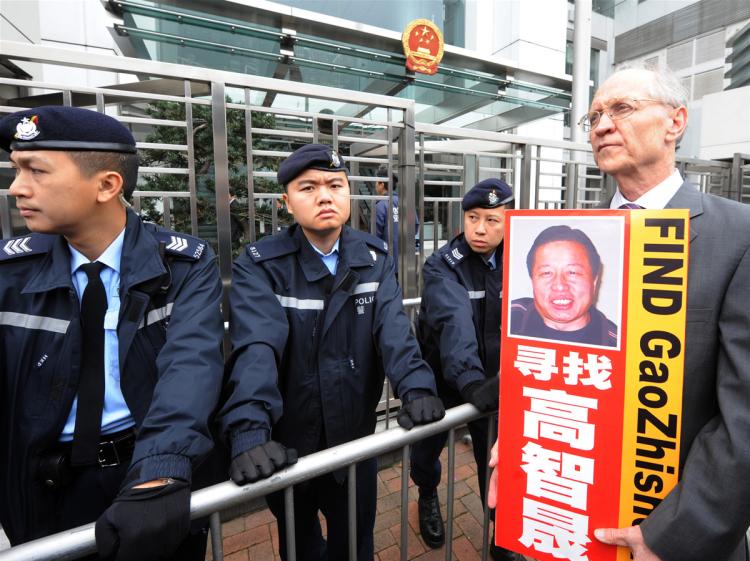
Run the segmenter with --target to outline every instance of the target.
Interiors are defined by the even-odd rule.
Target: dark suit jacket
[[[745,534],[750,523],[750,206],[714,196],[701,193],[686,181],[666,207],[690,209],[690,234],[685,365],[680,472],[680,482],[641,525],[647,545],[665,561],[745,561],[747,557]]]

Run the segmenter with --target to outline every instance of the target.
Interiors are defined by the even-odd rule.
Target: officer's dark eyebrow
[[[12,163],[16,165],[31,165],[35,163],[40,163],[47,164],[50,162],[42,157],[38,155],[30,154],[19,154],[15,152],[10,155],[9,159]]]

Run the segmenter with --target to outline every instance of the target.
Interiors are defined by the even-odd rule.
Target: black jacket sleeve
[[[392,384],[396,394],[403,397],[411,390],[419,389],[428,391],[432,395],[436,395],[435,379],[429,365],[422,359],[418,344],[412,331],[410,323],[404,311],[401,292],[396,281],[393,259],[389,256],[385,256],[386,261],[385,270],[376,293],[375,312],[373,327],[374,338],[383,361],[384,370]]]
[[[220,308],[221,294],[221,283],[215,256],[210,250],[192,265],[175,293],[165,342],[156,359],[158,379],[148,411],[140,428],[131,467],[139,470],[134,483],[173,476],[191,482],[191,461],[209,452],[213,445],[209,427],[209,420],[218,403],[223,367],[221,345],[224,331]]]
[[[230,332],[232,351],[226,367],[225,399],[220,414],[220,420],[224,437],[230,442],[233,457],[268,440],[272,426],[282,414],[282,399],[278,384],[278,369],[286,344],[289,328],[286,315],[261,264],[255,262],[244,252],[235,262],[230,297]]]
[[[426,261],[422,271],[423,279],[422,310],[419,321],[425,323],[431,332],[437,334],[443,377],[447,384],[460,392],[470,383],[484,380],[485,376],[479,353],[472,313],[472,305],[466,288],[459,283],[454,272],[442,261],[438,253]]]

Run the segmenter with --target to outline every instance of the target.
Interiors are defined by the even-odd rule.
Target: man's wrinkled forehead
[[[654,78],[652,71],[631,69],[617,72],[608,78],[600,87],[597,91],[592,101],[591,108],[597,109],[608,105],[617,100],[630,99],[642,99],[650,97],[649,90],[649,86],[652,82]]]

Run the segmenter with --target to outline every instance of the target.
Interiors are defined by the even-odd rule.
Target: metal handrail
[[[437,422],[407,430],[397,427],[302,457],[296,464],[278,472],[266,479],[240,487],[229,481],[196,491],[191,496],[191,519],[200,518],[235,506],[370,458],[401,448],[433,435],[446,431],[481,417],[474,405],[465,404],[448,410],[444,418]],[[82,526],[19,545],[0,553],[0,561],[34,561],[71,560],[96,552],[94,523]]]

